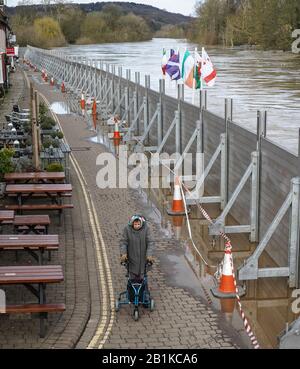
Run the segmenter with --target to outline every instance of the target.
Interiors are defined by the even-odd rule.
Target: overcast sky
[[[197,0],[135,0],[137,1],[133,1],[133,2],[145,4],[150,5],[176,13],[181,13],[187,15],[192,15],[194,11],[194,7]],[[15,6],[18,4],[19,0],[7,0],[7,6]],[[97,2],[94,0],[95,1],[90,0],[73,0],[73,3],[86,3]],[[41,2],[37,0],[33,2],[36,3]],[[128,0],[117,0],[123,2]]]

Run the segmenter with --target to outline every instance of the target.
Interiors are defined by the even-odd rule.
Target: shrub
[[[43,148],[46,149],[50,148],[51,145],[54,148],[58,148],[59,146],[59,142],[56,140],[54,140],[50,138],[46,139],[43,143]]]
[[[12,149],[4,148],[0,150],[0,180],[2,181],[4,180],[4,176],[6,173],[10,173],[14,171],[13,158],[15,151]]]
[[[49,172],[64,172],[64,168],[62,164],[58,163],[53,163],[49,164],[46,168],[46,171]]]
[[[64,136],[62,132],[60,131],[55,131],[53,132],[52,132],[51,136],[54,140],[57,136],[59,138],[57,139],[62,139]]]

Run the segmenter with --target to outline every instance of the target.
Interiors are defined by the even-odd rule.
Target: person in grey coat
[[[122,263],[128,261],[129,273],[129,277],[134,280],[143,278],[145,269],[146,262],[153,263],[154,261],[153,255],[154,249],[154,242],[152,239],[151,233],[149,228],[144,217],[140,215],[134,215],[130,220],[127,226],[124,228],[123,235],[120,242],[120,252],[121,256],[120,259]]]

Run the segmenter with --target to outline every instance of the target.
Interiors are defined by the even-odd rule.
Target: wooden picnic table
[[[29,173],[24,172],[22,173],[9,173],[5,174],[4,179],[6,182],[11,183],[23,182],[28,183],[30,182],[47,183],[47,181],[51,181],[52,183],[64,181],[65,179],[65,173],[63,172],[27,172]]]
[[[15,233],[21,232],[23,234],[28,234],[32,232],[36,234],[40,234],[41,232],[47,234],[48,234],[48,228],[50,224],[50,219],[49,215],[28,215],[22,216],[16,215],[13,222],[14,227],[16,232]]]
[[[0,285],[24,285],[38,300],[38,304],[16,305],[6,305],[6,313],[10,314],[13,313],[40,313],[40,336],[45,337],[45,329],[44,320],[47,316],[47,312],[62,312],[66,309],[64,304],[46,304],[46,287],[48,284],[59,283],[64,280],[62,266],[52,265],[50,266],[10,266],[0,267]]]
[[[17,197],[18,204],[20,207],[24,203],[24,199],[26,196],[26,201],[31,198],[35,194],[43,194],[52,200],[52,203],[61,204],[61,200],[64,196],[64,195],[72,192],[72,184],[14,184],[12,185],[7,185],[5,191],[7,195],[16,195]]]
[[[12,221],[13,221],[15,216],[14,213],[14,211],[5,210],[1,210],[0,213],[0,226],[3,222]]]
[[[16,250],[14,251],[23,250],[29,252],[42,266],[43,262],[43,257],[45,250],[51,251],[54,250],[58,250],[59,242],[58,235],[38,235],[34,234],[18,235],[8,234],[10,235],[0,235],[0,250]],[[35,251],[38,251],[38,255],[37,255]]]

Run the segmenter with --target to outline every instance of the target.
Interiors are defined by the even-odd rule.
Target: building
[[[4,8],[5,2],[4,0],[0,0],[0,54],[1,58],[0,65],[0,85],[1,93],[4,93],[4,90],[8,88],[9,86],[8,78],[9,74],[8,68],[9,60],[6,55],[6,51],[8,46],[9,46],[9,39],[11,36],[11,31],[10,27],[8,23],[8,17],[6,16]]]

